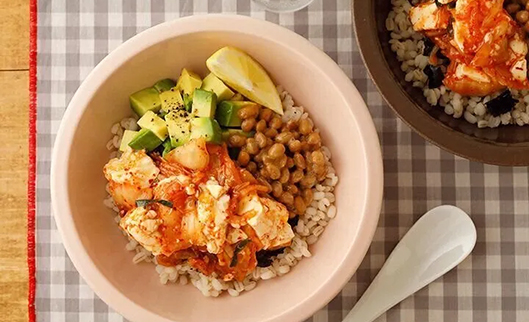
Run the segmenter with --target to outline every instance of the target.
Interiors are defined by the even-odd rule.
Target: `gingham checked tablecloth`
[[[250,1],[178,0],[39,0],[38,4],[37,109],[37,292],[36,307],[37,321],[123,321],[121,317],[97,297],[78,274],[64,250],[52,216],[49,183],[52,146],[63,112],[80,83],[100,60],[124,41],[148,27],[183,16],[210,13],[235,13],[268,20],[286,27],[304,36],[334,59],[353,81],[367,102],[377,128],[383,148],[385,172],[385,198],[378,228],[369,252],[359,270],[339,295],[310,319],[316,322],[339,322],[366,288],[398,241],[419,217],[429,209],[440,204],[455,204],[469,213],[477,226],[478,240],[474,253],[456,269],[406,300],[376,321],[394,322],[500,322],[529,321],[529,176],[527,168],[495,167],[467,161],[440,150],[412,132],[388,108],[369,79],[354,40],[350,0],[316,0],[305,10],[288,14],[267,13]]]

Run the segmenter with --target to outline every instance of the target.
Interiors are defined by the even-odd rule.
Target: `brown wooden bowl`
[[[496,128],[479,129],[475,124],[471,124],[462,118],[456,119],[444,113],[443,108],[431,106],[424,97],[421,89],[415,88],[409,83],[404,80],[405,74],[401,71],[399,62],[389,46],[390,33],[386,30],[385,21],[391,8],[391,0],[353,0],[353,15],[357,39],[363,59],[373,80],[384,98],[401,119],[413,129],[427,140],[440,147],[455,154],[471,160],[492,164],[511,166],[529,166],[529,126],[520,127],[515,125],[503,126]]]

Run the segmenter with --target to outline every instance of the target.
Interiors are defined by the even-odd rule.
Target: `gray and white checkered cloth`
[[[367,102],[375,122],[383,148],[385,172],[385,196],[381,218],[370,251],[356,274],[338,296],[311,318],[314,322],[339,322],[366,288],[398,241],[419,217],[429,209],[440,204],[455,204],[470,214],[478,229],[478,241],[472,256],[453,271],[395,307],[376,321],[455,322],[529,322],[529,175],[527,169],[489,166],[458,158],[427,143],[399,120],[385,104],[368,77],[354,40],[350,0],[317,0],[306,9],[289,14],[266,13],[251,1],[131,0],[39,0],[38,5],[38,88],[37,239],[37,320],[57,322],[68,321],[123,321],[122,317],[111,309],[95,295],[75,270],[63,247],[52,216],[49,183],[52,144],[64,111],[79,84],[102,58],[128,38],[149,27],[181,16],[210,13],[237,13],[275,22],[304,36],[334,59],[353,81]]]

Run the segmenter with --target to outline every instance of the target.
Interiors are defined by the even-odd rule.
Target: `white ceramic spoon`
[[[395,248],[382,268],[369,287],[355,306],[342,322],[372,322],[379,316],[395,305],[443,275],[463,261],[470,254],[476,243],[476,230],[474,224],[466,213],[457,207],[445,205],[434,208],[421,217],[402,239]]]

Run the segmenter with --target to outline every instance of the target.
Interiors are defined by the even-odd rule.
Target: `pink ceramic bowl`
[[[331,59],[303,38],[286,29],[271,23],[240,16],[209,15],[184,18],[158,25],[130,39],[110,54],[93,70],[80,87],[68,107],[56,139],[51,172],[51,187],[55,219],[68,254],[84,279],[103,300],[130,320],[155,322],[162,321],[228,321],[232,322],[253,321],[300,321],[310,316],[334,297],[352,276],[365,255],[376,229],[381,204],[383,183],[382,160],[377,134],[365,103],[349,79]],[[192,286],[161,285],[151,264],[134,265],[131,261],[133,254],[124,249],[126,241],[114,223],[111,211],[105,208],[102,202],[106,195],[102,167],[107,162],[109,154],[105,147],[113,123],[131,114],[127,98],[130,93],[153,84],[158,79],[177,76],[183,66],[201,73],[206,73],[205,60],[217,49],[226,45],[236,46],[248,52],[266,68],[277,84],[282,84],[293,96],[295,100],[309,111],[322,133],[323,140],[333,153],[333,162],[341,179],[336,191],[338,213],[317,243],[310,247],[314,257],[304,260],[285,276],[267,281],[261,281],[256,289],[237,297],[206,298]]]

